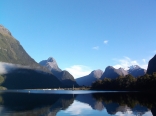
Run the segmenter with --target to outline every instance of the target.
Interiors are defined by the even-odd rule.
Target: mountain
[[[149,61],[147,70],[147,74],[154,74],[152,73],[156,72],[156,55]]]
[[[78,87],[79,86],[76,82],[74,78],[68,71],[64,70],[65,71],[62,71],[58,73],[57,74],[56,76],[55,74],[57,73],[54,74],[61,82],[68,87],[73,87],[74,84],[74,87]]]
[[[106,67],[105,71],[101,77],[101,79],[104,79],[105,77],[113,79],[119,77],[120,76],[124,76],[128,74],[128,72],[122,68],[117,69],[113,68],[115,67],[109,66],[107,67]]]
[[[39,62],[40,65],[45,67],[49,69],[61,82],[69,87],[73,87],[73,85],[76,87],[78,87],[78,85],[75,80],[73,76],[67,71],[62,71],[58,66],[56,60],[52,57],[50,57],[46,60],[42,60],[44,61]]]
[[[2,75],[1,79],[0,80],[2,80],[1,85],[9,89],[26,89],[31,88],[29,89],[36,88],[52,88],[56,87],[63,86],[63,84],[46,68],[39,65],[35,60],[31,58],[20,44],[12,35],[10,31],[4,27],[5,26],[0,25],[0,75]]]
[[[133,65],[129,67],[128,73],[135,77],[141,76],[146,74],[146,70],[142,68],[137,65]]]
[[[20,44],[19,41],[18,41],[14,38],[9,30],[4,27],[5,26],[0,25],[0,62],[4,62],[16,64],[19,64],[31,67],[32,68],[46,70],[46,69],[42,67],[36,62],[35,61],[35,60],[31,58],[28,54]]]
[[[81,86],[85,85],[86,86],[91,86],[92,83],[98,79],[100,79],[103,73],[103,71],[99,69],[97,70],[92,71],[89,75],[81,77],[76,79],[76,82]]]
[[[42,71],[32,69],[22,68],[17,68],[10,72],[5,74],[2,74],[2,77],[4,77],[4,81],[1,82],[1,86],[6,87],[8,89],[41,89],[46,88],[44,89],[51,88],[55,88],[64,87],[62,83],[53,75],[49,73],[46,73]]]
[[[58,66],[56,60],[52,57],[50,57],[46,60],[42,60],[44,61],[39,62],[40,65],[46,67],[47,68],[54,73],[57,72],[61,72],[62,71]]]

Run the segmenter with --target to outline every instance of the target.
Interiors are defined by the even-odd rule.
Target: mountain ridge
[[[100,79],[103,73],[103,71],[99,69],[95,70],[93,70],[90,74],[82,77],[76,78],[76,81],[79,85],[84,86],[82,85],[87,86],[91,86],[92,83],[97,80]]]
[[[137,65],[132,65],[134,66],[130,66],[128,70],[125,70],[122,68],[121,67],[117,69],[112,66],[107,66],[104,72],[102,71],[103,70],[97,69],[103,72],[102,73],[97,79],[92,75],[94,75],[93,72],[97,70],[92,71],[92,72],[88,75],[77,78],[76,81],[79,85],[83,86],[83,85],[87,86],[91,86],[92,83],[98,79],[104,79],[105,77],[109,78],[114,79],[120,76],[124,77],[125,76],[129,74],[130,74],[135,77],[138,77],[143,75],[146,74],[146,70],[142,68]]]
[[[49,71],[50,71],[64,84],[70,87],[73,87],[73,85],[76,87],[78,87],[78,85],[75,80],[73,76],[67,71],[65,70],[61,70],[57,64],[56,60],[52,57],[50,57],[46,60],[43,60],[39,62],[40,65],[45,67],[49,69]]]

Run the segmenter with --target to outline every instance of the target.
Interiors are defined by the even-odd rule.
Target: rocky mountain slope
[[[73,76],[67,71],[62,71],[58,66],[56,60],[52,57],[50,57],[46,60],[42,60],[44,61],[39,62],[40,65],[45,67],[49,69],[61,82],[69,87],[73,87],[73,85],[76,87],[78,87],[78,85],[75,80]]]
[[[145,74],[146,74],[146,70],[142,68],[137,65],[132,65],[134,66],[130,66],[128,72],[130,74],[135,77],[141,76]]]
[[[80,86],[84,86],[82,85],[87,86],[91,86],[92,83],[97,80],[100,79],[103,73],[103,71],[99,69],[97,70],[95,70],[90,73],[90,74],[76,79],[76,81]]]
[[[109,66],[107,67],[106,67],[105,71],[101,77],[101,79],[104,79],[105,77],[109,78],[114,79],[120,76],[124,76],[128,74],[129,73],[125,70],[121,68],[117,69],[113,68],[115,67]]]

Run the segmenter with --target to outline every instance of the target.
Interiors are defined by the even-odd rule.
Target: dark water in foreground
[[[107,116],[111,115],[128,116],[156,116],[156,94],[152,93],[140,93],[136,92],[132,93],[126,92],[111,92],[83,91],[64,91],[58,90],[60,91],[44,90],[24,90],[19,91],[15,90],[17,91],[1,91],[0,94],[0,116]]]

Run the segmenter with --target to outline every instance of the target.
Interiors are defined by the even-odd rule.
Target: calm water
[[[105,92],[99,91],[101,92],[93,91],[67,91],[37,90],[16,90],[14,91],[1,91],[0,94],[0,116],[108,116],[112,115],[129,116],[152,116],[156,115],[156,95],[152,93],[140,93],[136,92],[132,93],[125,92],[119,93],[121,92]]]

